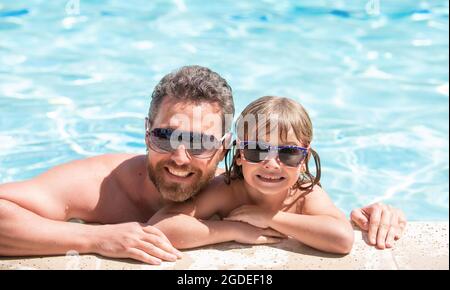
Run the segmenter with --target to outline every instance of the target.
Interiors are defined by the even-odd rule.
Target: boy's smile
[[[282,176],[276,176],[264,174],[258,174],[255,176],[263,182],[268,183],[278,183],[286,179]]]

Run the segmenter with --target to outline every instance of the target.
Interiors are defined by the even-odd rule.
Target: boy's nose
[[[171,158],[176,164],[181,166],[182,165],[190,163],[190,159],[187,151],[185,146],[184,145],[180,145],[171,155]]]
[[[280,165],[278,159],[278,155],[273,153],[269,153],[267,157],[266,158],[263,163],[265,168],[268,169],[279,169],[280,167]]]

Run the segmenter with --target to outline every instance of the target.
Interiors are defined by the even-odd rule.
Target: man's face
[[[147,161],[147,168],[149,177],[161,194],[164,199],[179,202],[187,200],[208,184],[210,180],[214,177],[218,164],[225,154],[222,146],[211,158],[198,158],[190,154],[186,150],[186,146],[181,144],[175,147],[173,152],[164,152],[154,150],[155,146],[147,135],[146,140],[148,150]],[[221,123],[211,121],[211,116],[220,120],[221,109],[218,104],[212,103],[202,102],[198,104],[182,102],[166,97],[162,103],[159,111],[149,131],[155,128],[163,128],[186,132],[203,133],[214,136],[219,141],[222,137],[222,128]]]

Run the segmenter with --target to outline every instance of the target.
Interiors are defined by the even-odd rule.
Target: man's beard
[[[217,166],[213,166],[211,172],[203,172],[200,170],[187,165],[179,167],[173,161],[165,162],[167,161],[162,161],[158,163],[153,168],[149,162],[147,168],[148,176],[161,194],[164,199],[179,202],[187,200],[196,194],[208,184],[215,175],[215,170]],[[172,182],[168,182],[164,177],[166,166],[176,170],[193,172],[195,177],[190,184],[183,184]]]

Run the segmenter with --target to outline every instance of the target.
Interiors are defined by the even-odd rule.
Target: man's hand
[[[238,221],[247,223],[256,227],[264,229],[269,227],[270,222],[274,214],[268,211],[256,206],[252,205],[244,205],[240,207],[233,210],[224,220],[231,221]]]
[[[233,225],[233,231],[234,241],[245,244],[272,244],[280,242],[283,238],[284,239],[288,237],[270,228],[264,229],[245,223],[239,222],[235,222],[235,225]]]
[[[351,220],[359,226],[363,230],[368,232],[368,237],[370,245],[376,245],[378,249],[390,248],[393,246],[393,242],[401,237],[406,226],[406,217],[402,211],[391,206],[380,203],[376,203],[365,207],[357,209],[355,209],[351,212]]]
[[[121,224],[97,226],[95,231],[94,252],[104,256],[115,258],[131,258],[148,264],[157,265],[161,264],[161,260],[170,261],[175,261],[181,257],[181,253],[173,247],[167,238],[161,231],[154,227],[143,224],[134,222]]]

